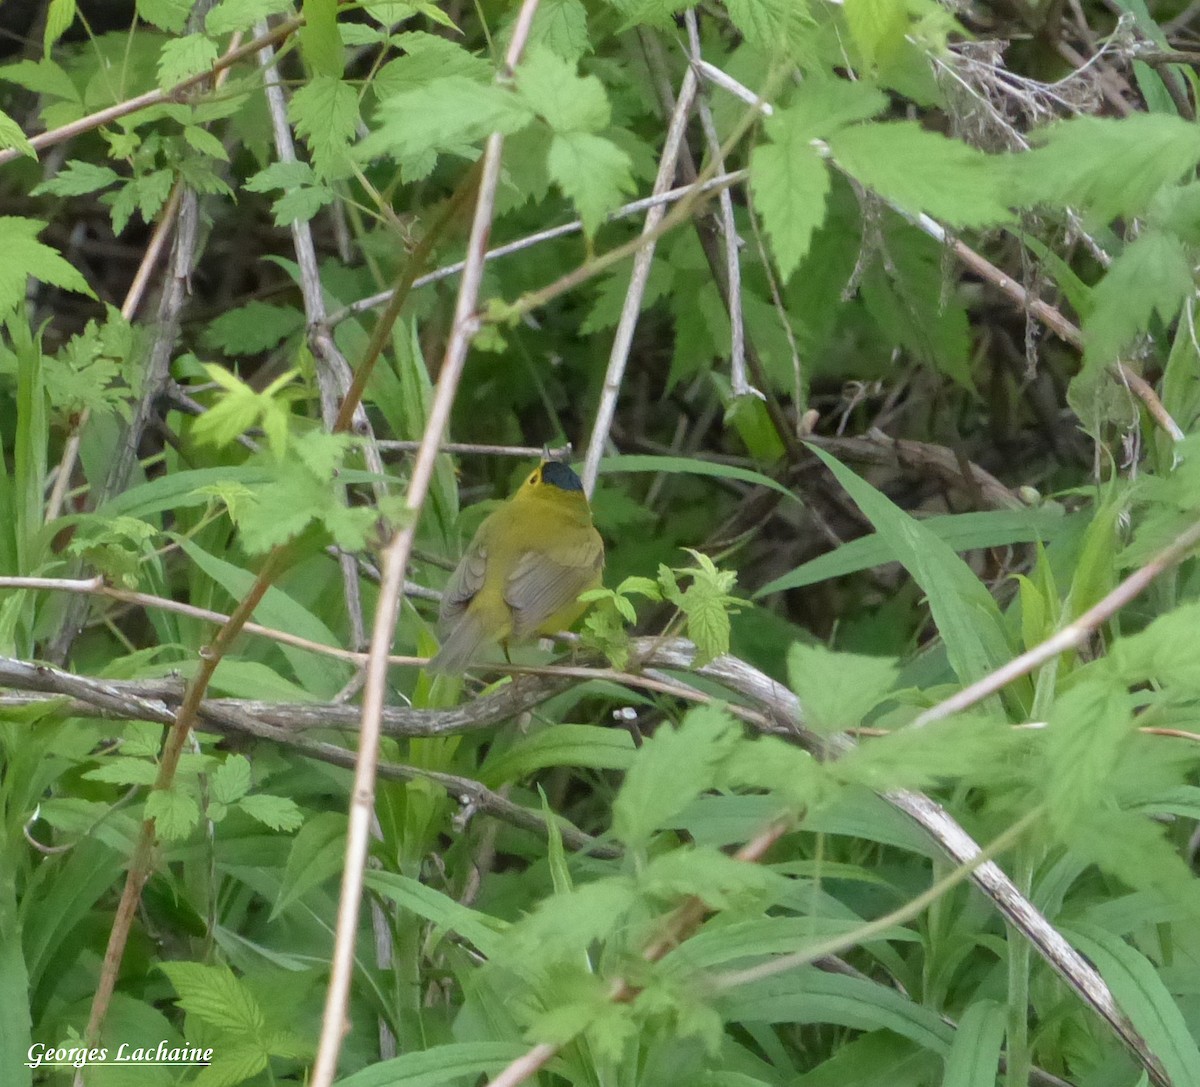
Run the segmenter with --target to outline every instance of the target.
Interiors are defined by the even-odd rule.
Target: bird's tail
[[[426,667],[428,671],[441,674],[458,674],[463,672],[469,663],[475,660],[489,636],[481,615],[468,609],[447,635],[439,650]]]

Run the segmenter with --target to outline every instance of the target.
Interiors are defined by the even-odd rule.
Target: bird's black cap
[[[543,483],[551,484],[565,491],[583,491],[583,486],[579,477],[567,464],[556,461],[547,461],[543,463],[541,475]]]

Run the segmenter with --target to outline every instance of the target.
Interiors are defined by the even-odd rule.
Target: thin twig
[[[60,143],[152,106],[179,101],[187,92],[211,79],[218,72],[254,55],[261,47],[286,39],[304,24],[304,17],[292,17],[281,23],[261,39],[256,39],[221,57],[206,71],[188,78],[166,89],[157,89],[116,104],[59,127],[29,138],[29,144],[36,150]],[[13,161],[22,156],[22,151],[14,148],[0,150],[0,165]]]
[[[740,239],[737,232],[732,199],[728,189],[722,189],[718,196],[726,261],[728,308],[731,326],[731,390],[734,397],[752,395],[765,400],[764,394],[750,384],[746,376],[745,334],[741,284]],[[720,141],[706,95],[700,94],[697,100],[697,109],[710,155],[714,156],[715,167],[720,173],[725,173],[725,164],[720,152]],[[697,19],[694,10],[688,9],[684,14],[692,62],[701,59],[701,47]]]
[[[313,1087],[330,1087],[335,1077],[341,1045],[347,1026],[346,1017],[363,884],[363,871],[369,844],[380,733],[380,719],[387,692],[387,655],[394,632],[403,582],[415,534],[416,524],[430,484],[471,339],[478,328],[476,310],[500,169],[503,136],[494,132],[486,142],[464,268],[451,331],[420,450],[416,456],[405,501],[412,518],[398,530],[383,554],[382,578],[366,673],[359,752],[356,762],[331,972],[312,1082]],[[514,24],[501,78],[511,79],[530,31],[538,0],[524,0]]]
[[[562,225],[546,229],[489,250],[484,260],[491,261],[530,248],[547,241],[581,232],[583,228],[582,220],[576,220]],[[686,185],[671,189],[666,192],[637,200],[620,207],[606,216],[605,222],[614,222],[640,213],[658,205],[673,203],[691,194],[696,186]],[[356,301],[334,312],[327,320],[332,328],[347,318],[372,310],[388,302],[395,295],[393,288]],[[414,279],[411,286],[413,290],[454,277],[462,271],[465,261],[458,261]],[[713,177],[699,186],[702,192],[707,193],[736,185],[748,179],[748,170],[738,170]]]
[[[291,223],[293,246],[296,256],[310,349],[316,362],[316,372],[323,422],[328,430],[333,430],[341,400],[351,385],[352,375],[349,366],[326,329],[327,313],[310,221],[299,217]],[[274,47],[268,43],[258,52],[258,62],[263,74],[265,95],[271,120],[277,160],[285,164],[294,164],[297,160],[283,88],[276,64]],[[353,555],[340,551],[338,557],[352,645],[357,649],[366,644],[365,624],[357,565]],[[383,463],[366,410],[361,403],[355,409],[354,430],[364,439],[363,456],[367,469],[380,481],[373,484],[377,504],[386,494]],[[266,36],[268,23],[264,20],[256,24],[256,33],[260,39]],[[348,491],[345,485],[338,484],[339,493],[345,501]]]
[[[652,207],[647,213],[641,236],[644,242],[636,251],[630,281],[614,336],[596,415],[586,453],[581,477],[585,493],[591,497],[595,487],[599,466],[614,418],[618,398],[656,246],[655,230],[665,218],[664,204]],[[685,74],[674,113],[670,122],[653,190],[654,195],[665,193],[673,182],[688,117],[698,84],[696,74],[689,68]]]

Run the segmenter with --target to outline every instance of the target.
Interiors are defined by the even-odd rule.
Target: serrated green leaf
[[[908,27],[908,10],[906,5],[889,0],[844,0],[844,15],[852,38],[868,68],[872,68],[881,54],[894,52],[901,44]]]
[[[55,176],[40,183],[31,190],[31,195],[40,195],[45,193],[63,196],[77,196],[93,192],[120,180],[120,176],[111,168],[77,160],[71,160],[64,164]]]
[[[178,1006],[204,1023],[219,1030],[235,1034],[259,1036],[266,1026],[266,1020],[258,1003],[247,988],[228,967],[221,965],[206,965],[190,962],[163,962],[159,966],[167,976],[178,995],[176,1002]]]
[[[194,33],[170,39],[163,44],[158,63],[158,81],[160,88],[167,89],[190,77],[209,70],[215,62],[218,54],[215,42],[202,34]]]
[[[1150,320],[1155,313],[1166,325],[1174,320],[1183,302],[1192,296],[1195,286],[1191,261],[1183,244],[1177,237],[1149,228],[1132,242],[1112,264],[1092,293],[1092,306],[1083,324],[1088,359],[1100,363],[1111,363],[1128,347],[1135,336],[1148,330]]]
[[[792,0],[727,0],[726,6],[730,19],[749,43],[770,54],[780,52],[794,54],[798,52],[812,23],[805,5]]]
[[[1142,213],[1162,186],[1180,178],[1200,161],[1200,130],[1177,116],[1138,113],[1120,119],[1080,117],[1059,123],[1034,135],[1035,149],[1009,159],[1014,199],[1021,203],[1045,203],[1072,207],[1106,222],[1118,216],[1131,217]]]
[[[222,0],[208,12],[205,21],[205,29],[210,35],[219,36],[251,29],[258,22],[270,16],[294,11],[294,0]],[[189,0],[182,0],[185,6],[190,8]]]
[[[0,220],[0,252],[4,252],[4,259],[0,264],[0,312],[7,311],[25,298],[27,280],[31,276],[43,282],[95,298],[94,294],[81,274],[54,249],[36,240],[36,236],[47,224],[41,221],[4,215]]]
[[[618,837],[630,845],[639,845],[647,841],[655,831],[666,826],[699,794],[712,786],[720,766],[740,739],[739,730],[727,713],[715,707],[702,707],[689,712],[678,729],[668,726],[661,727],[639,750],[613,805],[613,825]]]
[[[195,800],[175,786],[168,790],[155,789],[150,792],[145,803],[145,818],[154,820],[156,832],[160,838],[169,841],[185,839],[199,823],[201,812]]]
[[[48,56],[51,48],[71,26],[75,19],[77,11],[76,6],[76,0],[50,0],[46,15],[43,33],[43,41],[44,53]]]
[[[139,19],[170,33],[181,33],[185,26],[192,7],[191,0],[137,0],[136,8]],[[226,4],[237,0],[225,0]]]
[[[565,59],[574,61],[593,49],[588,36],[586,8],[581,0],[544,0],[539,5],[529,34],[529,47],[544,46]]]
[[[594,234],[608,213],[621,204],[623,195],[634,189],[629,157],[623,150],[606,138],[587,132],[555,133],[547,158],[547,167],[551,179],[574,205],[588,235]]]
[[[305,324],[302,312],[294,308],[272,305],[252,299],[246,305],[228,310],[212,321],[205,333],[206,342],[218,347],[228,356],[254,354],[274,348],[284,339],[301,330]]]
[[[37,153],[17,122],[5,112],[0,111],[0,149],[16,148],[22,154],[36,161]]]
[[[298,829],[304,823],[304,813],[292,799],[274,795],[257,793],[241,797],[237,806],[248,815],[274,830],[288,832]]]
[[[338,176],[344,171],[350,146],[361,122],[356,90],[335,76],[317,75],[294,93],[288,107],[288,116],[308,145],[316,173],[320,177]]]
[[[751,157],[751,185],[756,209],[761,215],[782,280],[786,282],[807,254],[813,233],[824,221],[830,182],[827,168],[795,115],[786,111],[768,120],[766,130],[772,141],[756,146]]]
[[[829,136],[829,144],[835,160],[847,173],[894,205],[911,214],[926,213],[954,226],[981,226],[1001,224],[1012,220],[1003,159],[985,154],[967,144],[926,130],[915,122],[889,122],[846,128]]]
[[[888,658],[830,651],[822,645],[794,644],[787,655],[789,683],[803,705],[806,725],[826,735],[860,726],[868,713],[886,697],[893,687],[899,674],[898,662]]]
[[[247,793],[252,783],[251,764],[245,756],[238,754],[228,756],[210,777],[210,796],[221,803],[228,805],[235,803]]]
[[[429,169],[439,152],[467,153],[473,145],[493,132],[509,135],[523,127],[533,115],[515,93],[493,85],[480,83],[459,75],[450,75],[389,97],[381,105],[377,115],[378,127],[357,146],[356,154],[361,160],[387,154],[411,170]]]
[[[611,113],[606,93],[599,79],[594,76],[578,77],[575,66],[547,49],[535,48],[530,50],[516,72],[517,87],[530,109],[538,114],[557,132],[596,132],[609,126]]]

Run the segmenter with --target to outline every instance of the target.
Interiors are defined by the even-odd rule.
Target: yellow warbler
[[[587,609],[578,599],[580,593],[600,586],[605,547],[593,524],[590,508],[579,477],[567,464],[546,460],[535,469],[516,493],[483,521],[445,589],[438,619],[442,646],[429,665],[431,672],[460,673],[488,643],[508,645],[566,629]]]

